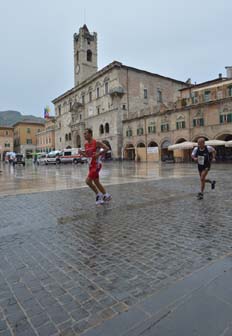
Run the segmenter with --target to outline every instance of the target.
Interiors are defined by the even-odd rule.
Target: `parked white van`
[[[56,162],[57,164],[64,163],[72,163],[76,164],[80,163],[82,164],[87,162],[87,158],[84,157],[79,154],[79,149],[77,148],[69,148],[71,149],[66,149],[61,152],[57,157]]]
[[[59,163],[58,160],[59,162],[58,158],[59,160],[59,156],[61,153],[61,151],[56,150],[54,151],[49,152],[46,156],[45,162],[46,166],[48,164],[55,164]]]

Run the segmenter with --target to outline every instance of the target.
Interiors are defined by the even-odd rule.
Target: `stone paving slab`
[[[129,331],[124,328],[123,336],[168,336],[187,335],[191,336],[198,335],[211,335],[216,336],[231,335],[231,328],[232,304],[230,304],[232,275],[232,256],[221,261],[221,260],[212,265],[201,270],[172,286],[168,290],[175,293],[176,285],[179,289],[183,282],[183,287],[189,284],[189,289],[185,296],[180,293],[179,300],[172,302],[172,297],[168,291],[163,291],[163,295],[171,300],[161,303],[158,310],[156,302],[159,301],[159,295],[154,295],[143,303],[137,307],[143,309],[148,314],[146,301],[149,301],[148,307],[154,305],[153,311],[149,310],[152,316],[148,319],[144,320],[140,325],[134,327]],[[102,325],[100,335],[106,335]],[[193,289],[193,281],[196,286],[198,282],[198,287]],[[227,297],[224,296],[227,292]]]
[[[124,336],[165,336],[170,335],[174,336],[185,335],[210,335],[221,336],[223,332],[228,332],[231,325],[232,307],[230,299],[232,276],[232,255],[208,266],[196,272],[159,292],[154,294],[144,301],[131,308],[126,312],[117,317],[105,322],[97,328],[87,331],[83,336],[105,336],[113,334]],[[137,312],[141,312],[139,319]]]
[[[12,335],[78,335],[116,317],[120,314],[141,301],[182,278],[230,252],[232,248],[231,205],[231,177],[219,170],[215,174],[219,179],[215,192],[207,192],[204,200],[200,204],[194,196],[198,189],[198,177],[188,177],[110,186],[109,190],[113,195],[113,201],[101,207],[95,208],[93,196],[89,190],[82,189],[48,192],[4,197],[0,197],[0,327],[4,333]]]

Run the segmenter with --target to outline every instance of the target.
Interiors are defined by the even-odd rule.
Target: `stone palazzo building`
[[[165,108],[150,112],[148,108],[142,115],[138,115],[132,118],[128,117],[123,119],[123,131],[124,141],[123,145],[125,158],[132,159],[156,161],[160,160],[175,159],[175,161],[188,161],[190,157],[190,151],[169,151],[167,146],[185,141],[197,141],[198,137],[203,137],[207,140],[217,139],[220,140],[232,140],[232,67],[227,67],[227,77],[223,77],[219,73],[219,77],[213,80],[196,85],[189,85],[188,87],[180,89],[180,95],[171,108]],[[220,145],[217,149],[218,159],[225,160],[232,160],[232,149]]]
[[[83,133],[85,128],[92,128],[95,138],[105,143],[110,147],[113,158],[118,158],[154,161],[173,159],[182,161],[189,158],[190,153],[185,151],[173,152],[168,151],[169,145],[188,140],[197,140],[198,137],[203,136],[207,139],[221,139],[230,140],[232,135],[232,67],[227,67],[227,77],[222,77],[221,73],[217,79],[196,85],[192,85],[190,80],[184,82],[124,65],[118,61],[114,61],[98,71],[97,62],[97,33],[90,33],[85,24],[73,38],[74,48],[74,87],[53,100],[55,107],[56,120],[55,131],[55,143],[56,149],[63,149],[69,147],[83,147],[84,143]],[[217,152],[223,157],[230,156],[231,149],[222,148]]]
[[[133,120],[135,118],[143,118],[144,115],[173,108],[174,103],[179,99],[180,94],[179,90],[189,86],[184,82],[124,65],[120,62],[114,61],[102,69],[97,72],[97,33],[91,34],[85,24],[79,31],[79,34],[74,34],[74,78],[75,86],[52,101],[55,106],[56,122],[55,141],[56,145],[56,149],[62,149],[69,146],[74,147],[83,147],[84,142],[83,135],[84,129],[88,127],[92,129],[95,138],[106,143],[110,148],[114,159],[126,157],[125,153],[125,146],[127,146],[127,125],[125,121]],[[134,139],[136,147],[136,140]]]

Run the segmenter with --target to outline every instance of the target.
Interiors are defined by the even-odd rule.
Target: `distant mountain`
[[[20,121],[25,121],[40,122],[44,123],[44,119],[42,118],[36,117],[32,115],[22,115],[20,112],[16,111],[8,110],[10,111],[0,111],[0,125],[8,126],[12,126],[16,123]]]

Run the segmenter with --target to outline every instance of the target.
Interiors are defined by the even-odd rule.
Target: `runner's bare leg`
[[[94,194],[98,194],[98,190],[96,186],[95,185],[92,180],[87,177],[86,180],[86,184],[96,193]]]
[[[106,194],[106,190],[105,189],[102,185],[99,180],[99,177],[98,179],[94,179],[94,183],[97,188],[103,195]]]
[[[208,170],[203,170],[200,175],[201,185],[201,191],[203,194],[205,187],[205,179],[208,173]]]

